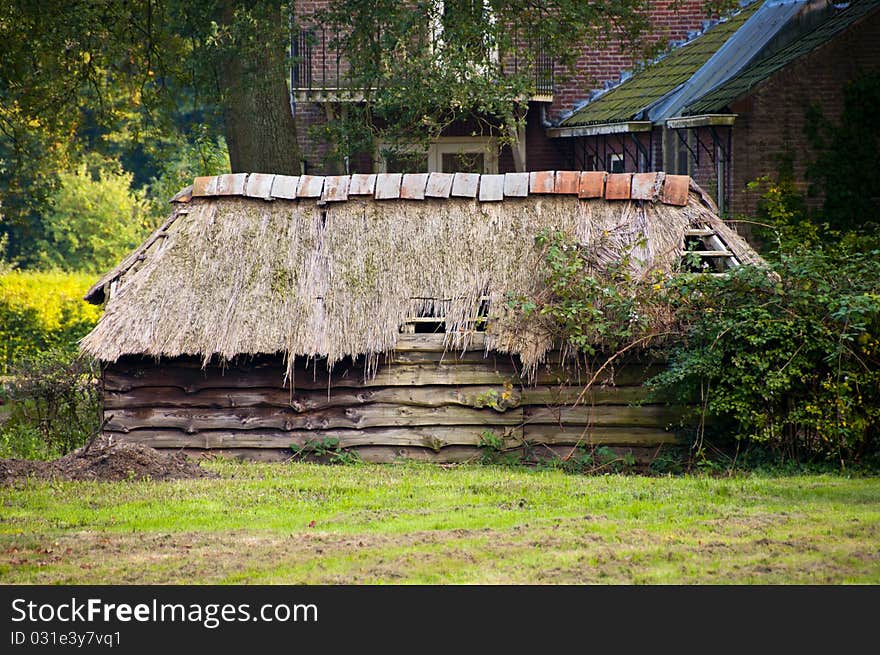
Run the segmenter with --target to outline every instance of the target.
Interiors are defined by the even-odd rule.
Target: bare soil
[[[113,481],[150,479],[155,480],[169,480],[208,477],[218,477],[215,473],[205,470],[182,453],[166,453],[147,446],[131,443],[123,443],[103,437],[54,461],[41,461],[14,459],[0,459],[0,484],[9,484],[29,478],[69,480]]]

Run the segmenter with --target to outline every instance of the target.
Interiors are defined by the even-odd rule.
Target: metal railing
[[[321,26],[311,26],[292,30],[290,47],[293,60],[291,71],[291,89],[297,93],[313,94],[343,91],[357,91],[349,76],[350,66],[338,46],[340,33]],[[530,90],[532,96],[552,96],[554,92],[555,76],[555,62],[541,47],[532,47],[532,57],[524,57],[518,49],[503,58],[495,70],[486,74],[517,75],[528,74],[533,84]]]

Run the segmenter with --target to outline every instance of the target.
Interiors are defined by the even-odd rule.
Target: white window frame
[[[428,172],[442,172],[442,159],[444,154],[456,154],[479,153],[484,155],[484,174],[498,174],[498,166],[499,149],[496,137],[466,136],[457,136],[455,137],[441,137],[430,144],[427,155],[428,163]],[[376,146],[376,150],[374,158],[376,171],[380,173],[387,172],[385,159],[381,155],[382,150],[388,148],[389,144],[379,142]],[[418,152],[418,147],[414,144],[410,146],[397,146],[396,149],[401,152]]]

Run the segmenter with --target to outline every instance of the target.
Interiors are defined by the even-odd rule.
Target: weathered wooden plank
[[[179,448],[202,449],[227,448],[288,448],[292,445],[302,446],[309,441],[313,442],[330,439],[336,439],[340,448],[377,445],[384,446],[422,447],[437,451],[447,446],[462,445],[479,446],[487,430],[485,425],[467,426],[445,426],[435,427],[377,428],[361,430],[312,430],[284,431],[274,430],[228,431],[220,430],[188,434],[179,430],[138,430],[122,433],[105,430],[105,434],[126,442],[142,444],[157,448]],[[517,427],[487,429],[502,438],[505,447],[514,447],[522,444],[522,429]]]
[[[349,187],[349,195],[373,195],[375,190],[376,174],[352,174]]]
[[[360,429],[380,427],[433,426],[479,424],[490,426],[522,425],[523,420],[522,410],[514,408],[503,412],[449,405],[437,407],[419,407],[380,403],[351,407],[338,407],[301,413],[289,409],[270,407],[210,408],[175,408],[165,407],[106,410],[106,430],[124,432],[144,428],[154,429],[172,428],[191,433],[209,430],[237,430],[272,429],[286,431],[297,430]]]
[[[272,185],[271,194],[272,198],[285,199],[295,199],[299,180],[299,176],[276,175]]]
[[[552,406],[563,405],[569,406],[576,402],[580,405],[626,405],[644,400],[649,393],[643,386],[595,386],[586,391],[582,386],[528,386],[523,387],[521,394],[521,404],[526,405],[548,405]]]
[[[677,422],[681,417],[681,412],[674,408],[662,405],[629,406],[625,405],[608,405],[580,406],[575,407],[561,406],[562,407],[529,406],[523,407],[525,424],[580,425],[613,426],[626,427],[636,426],[665,428]]]
[[[602,198],[604,195],[604,191],[606,175],[605,171],[585,171],[580,173],[579,180],[578,196],[582,199]]]
[[[275,178],[275,174],[267,174],[253,173],[248,176],[245,190],[245,194],[249,197],[259,198],[268,200],[272,198],[271,192],[273,183]]]
[[[555,171],[534,171],[530,173],[529,191],[533,194],[553,194],[555,185]]]
[[[504,197],[527,197],[529,189],[529,173],[524,172],[520,173],[505,173],[504,186]]]
[[[605,188],[605,198],[608,200],[630,200],[632,173],[620,173],[618,174],[609,174],[606,179]]]
[[[365,380],[363,369],[357,368],[335,371],[330,381],[326,370],[304,371],[294,375],[293,387],[300,389],[327,389],[331,386],[360,388],[364,387],[442,384],[497,384],[517,377],[517,373],[511,366],[497,370],[484,366],[439,364],[435,365],[413,365],[383,366],[374,378]],[[160,369],[143,369],[135,376],[111,370],[106,371],[104,378],[105,388],[110,390],[125,391],[137,386],[177,386],[193,392],[202,389],[224,387],[234,388],[265,387],[282,388],[291,384],[283,385],[284,371],[280,369],[273,371],[265,369],[227,369],[222,375],[217,371],[202,372],[197,369],[168,367]]]
[[[350,176],[345,175],[339,176],[329,176],[325,178],[321,199],[326,202],[332,202],[347,201],[349,193]]]
[[[399,352],[412,351],[446,351],[447,335],[442,333],[431,333],[405,334],[401,333],[395,346],[395,350]],[[476,332],[470,335],[468,350],[481,351],[485,350],[485,332]]]
[[[486,174],[481,176],[478,199],[482,202],[499,201],[503,200],[504,195],[503,191],[504,187],[504,175],[490,175]]]
[[[374,377],[365,380],[362,367],[335,368],[331,377],[325,369],[295,371],[293,385],[297,389],[327,389],[333,386],[357,388],[391,386],[454,385],[520,383],[522,379],[520,368],[497,359],[493,364],[415,364],[383,365]],[[211,388],[248,388],[253,387],[286,388],[291,386],[290,382],[284,383],[285,373],[283,368],[265,367],[243,368],[238,367],[202,369],[178,366],[144,367],[115,365],[106,369],[104,376],[105,389],[112,391],[127,391],[139,386],[176,386],[191,392]],[[594,384],[598,387],[603,385],[626,386],[640,383],[663,370],[660,365],[631,365],[603,371]],[[591,377],[587,372],[578,373],[540,368],[531,382],[540,385],[568,384],[577,385],[585,384]]]
[[[356,454],[364,461],[371,463],[389,464],[405,460],[421,461],[435,463],[462,463],[478,461],[483,456],[483,450],[476,446],[445,446],[438,451],[423,447],[360,446],[347,449]],[[195,459],[205,459],[226,458],[244,461],[279,462],[289,461],[296,456],[288,446],[287,448],[221,448],[209,450],[184,448],[175,450]]]
[[[357,454],[363,461],[371,463],[391,464],[403,460],[412,460],[436,463],[463,463],[479,461],[486,452],[478,446],[448,446],[435,450],[423,447],[381,446],[355,446],[347,450]],[[283,448],[232,448],[206,449],[176,448],[175,452],[182,452],[189,457],[200,460],[221,458],[236,459],[242,461],[284,462],[296,457],[289,447]],[[549,459],[565,459],[581,455],[570,445],[558,445],[542,444],[528,448],[527,461],[543,461]],[[605,446],[615,455],[619,457],[626,455],[632,456],[637,464],[646,465],[654,461],[663,445],[646,446]],[[513,453],[523,453],[522,449],[511,449]]]
[[[539,444],[558,445],[563,444],[574,445],[578,444],[589,445],[647,446],[678,443],[674,433],[655,428],[637,427],[595,427],[580,429],[573,427],[562,429],[558,427],[549,425],[535,425],[527,424],[524,429],[524,439],[531,444]]]
[[[425,196],[433,198],[449,198],[450,196],[454,179],[454,174],[450,173],[446,173],[432,172],[429,176],[425,191]]]
[[[296,195],[297,198],[319,198],[322,194],[325,178],[321,176],[304,175],[299,178]]]
[[[536,425],[616,427],[641,427],[666,428],[678,420],[680,413],[665,406],[643,406],[603,405],[591,407],[540,407],[510,408],[503,411],[448,405],[436,407],[423,407],[384,403],[374,403],[359,406],[335,407],[305,412],[297,412],[288,408],[268,407],[208,408],[156,407],[107,409],[105,413],[107,430],[123,432],[144,428],[174,428],[190,433],[212,430],[236,430],[273,429],[286,431],[295,430],[360,429],[379,427],[431,426],[482,424],[491,426],[506,425]]]
[[[476,198],[480,179],[480,174],[472,173],[463,173],[459,172],[454,174],[453,183],[451,191],[451,196],[457,197]]]
[[[218,177],[217,190],[217,195],[244,195],[245,184],[247,177],[247,173],[235,173],[233,174],[225,174]]]
[[[682,206],[686,205],[688,201],[690,177],[686,175],[666,175],[661,194],[661,201],[666,204]]]
[[[421,200],[425,199],[425,190],[428,178],[428,173],[417,173],[415,174],[404,174],[402,180],[400,188],[400,199]]]
[[[576,171],[556,171],[555,176],[554,189],[554,193],[559,194],[578,194],[579,188],[579,182],[580,172]]]
[[[402,182],[402,174],[398,173],[392,173],[390,174],[378,174],[376,179],[375,190],[375,199],[379,200],[390,199],[396,199],[400,197],[400,186]]]
[[[457,405],[469,407],[497,406],[498,410],[520,405],[521,392],[517,387],[507,388],[501,385],[390,387],[355,390],[347,389],[316,390],[312,391],[261,388],[243,389],[206,389],[189,394],[177,387],[138,387],[126,392],[106,391],[104,397],[104,406],[106,414],[114,414],[117,408],[128,409],[145,407],[200,408],[279,407],[298,412],[305,412],[333,407],[349,407],[374,403],[389,403],[408,406],[439,407],[445,405]],[[503,397],[504,392],[511,394],[507,398]]]

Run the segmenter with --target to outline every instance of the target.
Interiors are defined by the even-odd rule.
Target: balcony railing
[[[319,26],[296,29],[291,36],[291,51],[294,63],[291,69],[291,88],[303,99],[330,98],[341,99],[356,99],[362,96],[351,80],[348,62],[338,47],[340,33]],[[553,59],[540,48],[532,48],[534,54],[528,58],[516,51],[504,57],[500,67],[502,74],[509,75],[527,74],[531,80],[530,99],[552,100],[555,80]]]

